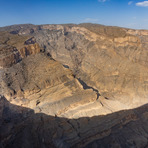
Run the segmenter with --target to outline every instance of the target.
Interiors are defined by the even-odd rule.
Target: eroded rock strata
[[[148,51],[147,49],[148,31],[144,30],[135,30],[116,27],[109,27],[101,25],[89,24],[83,24],[77,25],[69,24],[67,25],[17,25],[0,28],[0,93],[1,97],[0,108],[0,113],[1,117],[0,124],[0,147],[56,147],[60,148],[71,147],[147,147],[148,136],[147,129],[147,108],[148,98]],[[133,108],[140,107],[136,109]]]

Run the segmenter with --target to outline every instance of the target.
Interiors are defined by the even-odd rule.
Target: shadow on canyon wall
[[[67,148],[71,147],[75,148],[79,147],[96,148],[125,147],[148,147],[148,104],[132,110],[120,111],[115,113],[109,114],[105,116],[85,117],[77,119],[69,119],[60,117],[52,116],[41,113],[35,113],[32,109],[26,108],[19,106],[14,105],[10,103],[2,96],[0,99],[0,148],[55,148],[53,147],[62,148]]]

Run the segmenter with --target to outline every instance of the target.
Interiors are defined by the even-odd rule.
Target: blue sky
[[[131,28],[142,29],[148,29],[148,1],[138,0],[83,0],[0,0],[0,26],[4,26],[8,25],[29,23],[36,24],[52,24],[75,23],[84,23],[86,22],[102,24],[106,25],[119,26]]]

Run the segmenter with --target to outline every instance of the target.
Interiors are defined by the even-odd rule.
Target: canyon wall
[[[148,86],[148,52],[147,47],[148,31],[144,30],[136,30],[92,24],[82,24],[76,25],[72,24],[62,25],[37,25],[17,25],[0,28],[0,106],[1,104],[0,113],[0,140],[0,147],[56,147],[60,148],[71,147],[96,147],[100,144],[100,147],[147,147],[147,137],[148,139],[147,120]]]

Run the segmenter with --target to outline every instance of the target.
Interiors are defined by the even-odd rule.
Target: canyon
[[[35,25],[29,24],[8,26],[0,28],[0,147],[4,148],[29,147],[54,147],[58,148],[81,147],[91,148],[130,147],[144,148],[148,146],[148,104],[148,49],[148,30],[139,30],[94,24],[84,23],[86,24],[42,25]]]

